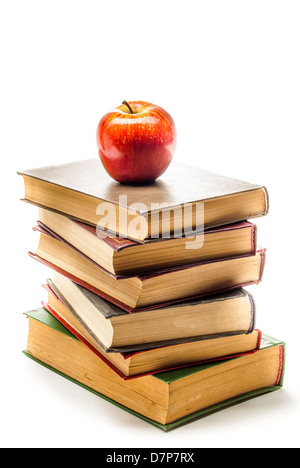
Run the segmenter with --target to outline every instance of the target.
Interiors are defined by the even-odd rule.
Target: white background
[[[300,4],[296,1],[213,1],[135,1],[1,0],[0,8],[1,216],[1,408],[0,442],[3,447],[152,447],[156,448],[199,447],[299,447],[300,386],[299,373],[299,204],[300,96]],[[27,251],[36,247],[37,239],[31,229],[36,220],[36,209],[18,201],[23,195],[23,182],[15,171],[97,156],[95,137],[96,126],[103,114],[120,104],[122,100],[141,99],[161,105],[174,117],[178,133],[178,143],[175,160],[267,186],[271,202],[269,215],[257,221],[260,244],[267,248],[267,260],[263,282],[251,288],[257,304],[257,328],[287,342],[287,359],[284,389],[226,410],[166,434],[25,358],[21,351],[26,347],[27,323],[22,313],[39,306],[43,295],[41,285],[50,274],[46,268],[29,259]]]

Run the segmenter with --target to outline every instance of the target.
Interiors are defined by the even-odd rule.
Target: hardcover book
[[[42,306],[80,341],[84,344],[122,378],[127,379],[135,378],[144,375],[155,374],[160,372],[194,365],[207,362],[227,359],[233,357],[255,352],[260,349],[262,333],[256,329],[252,332],[247,334],[242,334],[218,336],[211,336],[193,340],[174,340],[174,342],[168,342],[160,347],[146,348],[148,347],[140,348],[134,351],[124,351],[116,352],[104,351],[102,346],[93,338],[79,322],[75,323],[76,329],[70,323],[65,321],[49,303],[42,302]]]
[[[26,355],[39,363],[148,422],[164,430],[169,430],[218,410],[257,396],[280,389],[283,384],[284,358],[285,343],[265,335],[262,336],[260,349],[254,353],[236,357],[221,361],[207,363],[173,370],[152,375],[143,376],[128,380],[120,378],[113,370],[85,345],[81,342],[50,314],[31,311],[28,315],[29,326]]]
[[[133,186],[116,183],[109,177],[98,158],[94,158],[55,166],[50,166],[17,172],[24,178],[25,192],[25,200],[38,206],[50,209],[91,225],[101,227],[121,236],[143,242],[146,238],[169,237],[180,231],[185,234],[203,227],[203,218],[198,216],[200,204],[204,209],[205,217],[204,230],[265,215],[268,211],[268,195],[265,187],[227,177],[178,163],[174,161],[160,179],[146,186]]]
[[[44,307],[81,341],[87,345],[100,357],[111,363],[125,377],[193,364],[197,362],[217,359],[248,352],[253,352],[259,349],[261,334],[258,330],[254,330],[255,320],[255,309],[252,297],[244,289],[204,299],[135,314],[127,314],[86,290],[73,283],[64,296],[56,288],[52,281],[48,280],[49,284],[43,286],[48,293],[48,302],[42,302]],[[124,346],[111,346],[117,342]],[[63,282],[71,281],[63,277]],[[81,288],[85,297],[82,297]]]
[[[162,304],[179,301],[189,298],[198,297],[252,284],[258,284],[261,280],[263,272],[265,259],[265,249],[257,249],[256,255],[247,255],[210,261],[201,263],[157,270],[153,272],[138,275],[116,276],[110,274],[100,266],[65,242],[61,241],[39,226],[35,229],[41,233],[38,247],[34,253],[29,252],[30,256],[69,278],[127,311],[132,311],[138,309],[158,307]]]
[[[242,222],[208,230],[201,234],[169,239],[155,239],[146,241],[142,244],[135,241],[120,237],[86,224],[76,221],[52,211],[39,208],[38,224],[57,238],[66,242],[111,273],[117,276],[139,273],[158,269],[228,257],[251,254],[255,254],[257,242],[257,229],[255,225],[249,222]]]
[[[129,313],[72,281],[63,275],[55,273],[52,279],[48,279],[48,302],[65,320],[75,327],[76,321],[82,325],[106,351],[131,351],[154,347],[156,342],[159,346],[171,340],[182,341],[206,336],[227,335],[251,333],[254,329],[256,314],[253,296],[243,289],[234,290],[221,294],[168,305],[155,309]]]

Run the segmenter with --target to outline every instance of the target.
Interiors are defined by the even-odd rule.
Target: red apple
[[[176,145],[176,131],[173,119],[165,110],[158,106],[144,101],[123,101],[122,105],[102,117],[97,128],[97,145],[100,159],[107,172],[112,178],[121,183],[136,184],[146,183],[156,180],[168,167],[172,159]]]

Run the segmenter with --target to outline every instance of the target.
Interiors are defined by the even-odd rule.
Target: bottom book
[[[29,326],[27,348],[24,354],[50,369],[120,407],[166,431],[177,427],[227,407],[266,393],[280,389],[283,384],[285,343],[263,334],[260,350],[255,353],[216,362],[212,362],[127,380],[122,379],[101,360],[86,346],[75,337],[57,320],[49,312],[38,314],[35,319],[32,313],[28,316]]]

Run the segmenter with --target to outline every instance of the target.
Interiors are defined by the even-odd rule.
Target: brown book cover
[[[17,172],[24,177],[25,187],[25,200],[40,206],[60,212],[91,225],[101,225],[101,220],[97,212],[100,203],[105,203],[116,208],[118,214],[122,213],[122,220],[117,224],[115,233],[140,241],[165,233],[169,229],[171,233],[177,230],[179,225],[186,233],[190,230],[197,230],[195,215],[183,216],[182,208],[190,206],[194,208],[200,203],[204,203],[205,217],[205,229],[237,222],[265,215],[268,211],[269,204],[267,190],[263,186],[242,181],[178,163],[174,161],[160,179],[151,184],[143,186],[133,186],[116,183],[109,177],[99,160],[95,158],[56,166],[51,166]],[[157,212],[174,214],[173,222],[162,225],[160,219],[153,220]],[[127,217],[140,222],[140,228],[139,232],[129,226]]]

